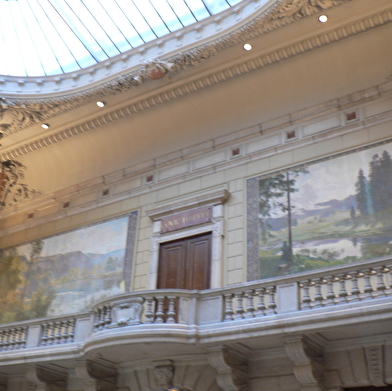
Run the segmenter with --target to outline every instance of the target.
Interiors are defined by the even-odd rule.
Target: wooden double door
[[[178,289],[196,289],[200,290],[210,288],[211,251],[212,237],[211,233],[200,235],[173,241],[164,243],[160,245],[158,274],[157,289],[164,289],[169,288]]]

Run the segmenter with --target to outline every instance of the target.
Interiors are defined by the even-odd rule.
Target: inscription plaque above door
[[[212,221],[212,207],[210,206],[208,207],[200,208],[198,209],[162,218],[161,223],[161,233],[165,233],[197,225],[210,222]]]

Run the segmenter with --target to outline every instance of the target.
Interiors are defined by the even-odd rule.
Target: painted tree
[[[303,168],[292,171],[288,171],[283,174],[279,174],[273,177],[267,178],[261,181],[259,185],[260,190],[259,195],[260,231],[264,242],[268,239],[271,227],[268,221],[271,217],[271,213],[274,208],[278,208],[283,212],[287,214],[288,240],[283,245],[282,249],[284,260],[289,264],[293,264],[293,245],[292,230],[293,222],[292,211],[294,207],[292,204],[291,195],[299,190],[296,187],[296,183],[297,177],[301,174],[306,174],[309,172],[306,168]]]
[[[357,208],[362,216],[370,215],[371,193],[370,195],[369,185],[368,181],[362,169],[360,169],[358,175],[357,181],[355,185],[356,187],[356,198]]]
[[[392,206],[392,160],[390,154],[384,150],[381,156],[377,154],[373,156],[371,163],[370,161],[369,182],[375,212],[379,212]]]

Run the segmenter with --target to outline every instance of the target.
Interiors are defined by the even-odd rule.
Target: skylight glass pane
[[[148,24],[158,37],[171,33],[170,32],[161,19],[155,9],[148,0],[133,0],[138,9],[145,19]]]
[[[98,0],[84,0],[85,5],[89,10],[97,22],[100,27],[100,31],[102,31],[100,43],[101,41],[106,49],[107,46],[115,46],[118,55],[121,51],[117,44],[122,41],[123,48],[123,52],[132,48],[126,41],[124,36],[118,28],[114,22]],[[111,49],[107,50],[105,49],[109,56],[113,56]],[[106,42],[105,36],[109,40]],[[108,7],[108,3],[104,6]],[[103,41],[105,38],[105,42]]]
[[[197,20],[201,20],[206,18],[210,16],[210,14],[201,0],[186,0],[186,2],[188,6]]]
[[[0,23],[2,31],[2,35],[4,39],[4,53],[6,53],[6,56],[1,56],[8,74],[11,72],[15,72],[15,74],[21,75],[25,74],[24,64],[20,49],[18,43],[15,26],[14,25],[12,15],[10,11],[10,7],[3,7],[3,5],[0,9]],[[14,2],[13,7],[18,6]]]
[[[40,26],[56,57],[61,65],[63,72],[71,72],[80,69],[76,62],[74,58],[63,41],[57,30],[50,19],[45,11],[48,11],[50,8],[47,2],[43,1],[39,3],[34,0],[29,0],[29,4],[31,4],[32,9],[40,22]]]
[[[171,32],[175,31],[183,27],[183,26],[174,12],[166,0],[150,0],[162,19],[165,23]]]
[[[35,44],[35,47],[45,72],[45,75],[50,75],[59,74],[63,72],[46,38],[41,29],[37,19],[28,3],[28,0],[19,0],[19,3],[21,6],[22,13],[30,32],[30,34]]]
[[[95,64],[99,56],[91,53],[88,48],[95,41],[74,13],[65,0],[50,0],[53,8],[61,20],[61,29],[61,34],[71,52],[76,57],[77,61],[81,67],[87,67]],[[99,53],[103,61],[107,58],[106,54],[100,48]],[[90,39],[90,41],[84,38],[86,34]],[[81,29],[84,33],[84,34],[80,32]]]
[[[80,0],[67,1],[67,2],[75,15],[80,19],[85,27],[83,37],[85,38],[89,38],[89,48],[91,48],[90,52],[99,54],[100,62],[102,57],[108,58],[119,54],[119,50],[114,45],[93,14],[94,10],[88,7],[94,8],[96,3],[86,2],[82,3]],[[105,56],[101,55],[105,52]]]
[[[197,21],[192,14],[189,9],[185,2],[182,0],[168,0],[168,2],[173,9],[176,14],[181,21],[181,23],[185,26],[187,26]]]
[[[22,8],[19,3],[14,3],[18,5],[17,7],[10,7],[11,14],[14,21],[18,21],[18,26],[16,32],[18,36],[18,40],[22,56],[23,56],[24,60],[25,69],[27,76],[37,76],[42,75],[45,73],[41,63],[40,59],[36,50],[35,44],[32,38],[31,33],[26,20],[22,12]]]
[[[144,42],[148,42],[152,40],[158,38],[153,32],[135,5],[131,0],[116,0],[127,15],[130,21],[134,27],[138,32],[144,41]]]
[[[230,7],[226,0],[204,0],[204,2],[211,12],[214,14],[218,13]]]
[[[138,46],[143,44],[144,42],[138,34],[130,22],[126,15],[115,0],[105,0],[106,10],[110,16],[116,23],[119,29],[122,33],[124,37],[127,41],[132,47]],[[121,44],[118,45],[121,51]]]

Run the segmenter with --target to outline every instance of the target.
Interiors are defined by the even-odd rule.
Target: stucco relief
[[[220,51],[242,42],[249,38],[258,36],[288,24],[301,18],[306,17],[347,2],[352,0],[284,0],[279,2],[255,19],[238,29],[213,42],[201,45],[188,51],[178,53],[164,61],[159,59],[151,59],[144,62],[139,69],[117,77],[96,87],[86,89],[78,93],[65,95],[61,97],[47,99],[43,98],[29,100],[0,98],[0,131],[5,136],[14,133],[34,124],[38,123],[98,98],[104,95],[112,95],[120,93],[126,90],[140,85],[143,81],[161,79],[170,72],[178,72],[191,66],[195,66],[213,57]],[[41,79],[40,85],[46,84]]]

